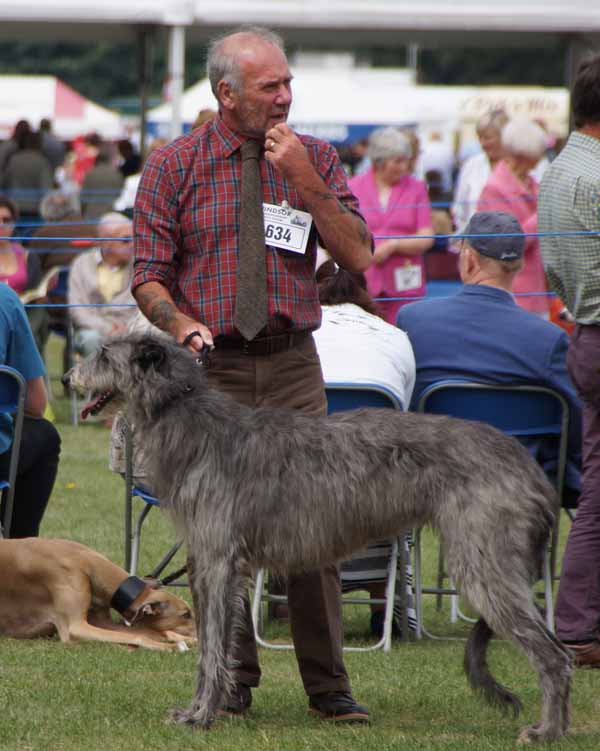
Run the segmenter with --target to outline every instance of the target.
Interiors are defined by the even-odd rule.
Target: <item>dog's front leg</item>
[[[211,726],[224,699],[233,685],[232,668],[232,649],[233,627],[241,602],[240,593],[243,583],[232,558],[220,557],[210,560],[210,565],[206,564],[206,553],[201,564],[193,554],[188,559],[188,574],[193,597],[200,653],[196,694],[189,710],[176,709],[170,715],[177,722],[207,729]]]

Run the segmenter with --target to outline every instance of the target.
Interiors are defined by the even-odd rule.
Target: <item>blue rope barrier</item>
[[[55,303],[29,303],[24,305],[25,308],[45,308],[58,309],[81,308],[137,308],[137,304],[125,303],[107,303],[85,304]],[[408,297],[383,297],[373,298],[377,302],[396,302],[419,301],[427,298],[427,294]],[[521,293],[513,293],[515,297],[541,297],[556,298],[555,292],[523,292]]]
[[[451,239],[455,240],[462,239],[492,237],[575,237],[600,236],[600,231],[586,230],[576,231],[546,232],[502,233],[468,233],[429,235],[417,235],[418,239]],[[114,237],[83,236],[79,237],[61,237],[41,236],[33,238],[29,236],[13,236],[9,239],[14,241],[35,242],[47,241],[72,243],[78,241],[100,242],[109,241],[115,241]],[[380,235],[374,236],[375,240],[396,239],[415,239],[415,234],[409,235]],[[134,240],[133,236],[116,238],[120,241],[127,242]],[[35,252],[37,248],[33,247],[30,251]],[[74,252],[82,252],[76,248]],[[41,252],[49,252],[42,249]]]

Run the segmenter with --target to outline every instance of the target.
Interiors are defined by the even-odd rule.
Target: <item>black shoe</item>
[[[218,710],[217,715],[224,717],[235,717],[245,715],[250,708],[252,703],[252,696],[250,687],[241,683],[235,685],[230,695],[224,705]]]
[[[350,693],[340,692],[329,692],[309,696],[309,712],[322,718],[337,723],[369,723],[369,712],[367,708],[358,704],[354,699]]]
[[[383,637],[384,622],[385,616],[385,611],[379,610],[372,612],[370,622],[370,630],[372,635],[379,639]],[[395,618],[392,618],[392,638],[400,639],[402,635],[401,630]]]

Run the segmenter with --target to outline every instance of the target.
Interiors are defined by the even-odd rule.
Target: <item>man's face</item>
[[[132,226],[127,222],[123,222],[125,223],[108,226],[104,229],[102,237],[110,238],[101,242],[102,256],[108,265],[124,267],[131,261],[133,248],[131,240],[132,232]]]
[[[292,77],[290,73],[286,57],[280,49],[271,44],[257,41],[239,55],[240,90],[231,92],[232,106],[229,113],[233,127],[245,135],[254,138],[264,138],[266,132],[277,124],[286,122],[292,101],[291,84]]]

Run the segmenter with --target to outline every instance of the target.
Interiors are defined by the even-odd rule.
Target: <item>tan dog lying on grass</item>
[[[86,640],[109,642],[157,650],[184,649],[186,643],[195,642],[196,629],[190,608],[184,600],[157,586],[154,582],[128,576],[127,572],[100,554],[76,542],[58,539],[28,538],[24,539],[0,539],[0,634],[15,638],[33,638],[58,634],[62,642]],[[111,606],[122,615],[123,621],[117,624],[111,618]]]

